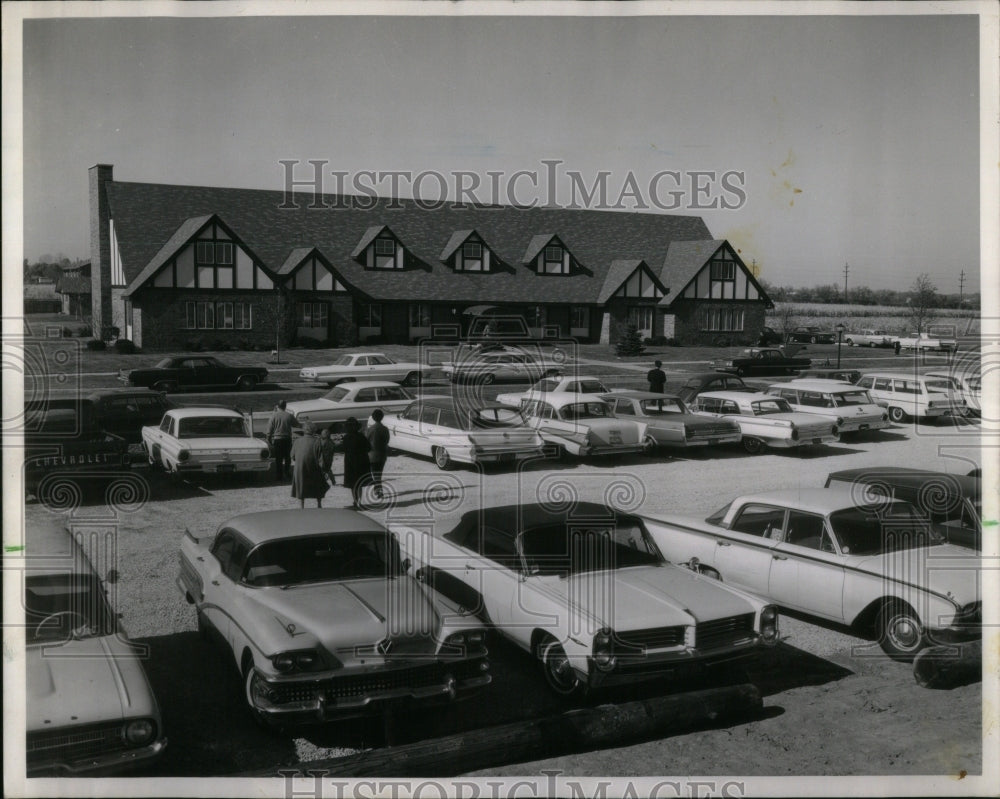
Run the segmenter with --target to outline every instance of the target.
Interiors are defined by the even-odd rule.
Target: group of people
[[[314,423],[306,421],[302,426],[302,436],[293,442],[292,431],[295,419],[286,409],[286,402],[282,399],[273,412],[267,433],[267,440],[274,458],[279,482],[291,476],[291,497],[300,499],[300,506],[304,508],[306,499],[315,499],[318,507],[322,507],[322,501],[330,487],[336,485],[333,469],[334,457],[339,448],[344,457],[343,485],[351,491],[352,508],[359,509],[365,484],[370,482],[375,498],[383,497],[382,476],[388,456],[389,431],[382,422],[384,415],[380,408],[373,411],[368,429],[363,432],[357,418],[351,417],[345,421],[345,434],[338,446],[327,427],[318,432]]]

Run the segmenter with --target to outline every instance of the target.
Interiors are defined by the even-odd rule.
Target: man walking
[[[373,493],[375,497],[381,499],[383,495],[382,482],[382,475],[388,456],[389,432],[382,422],[385,413],[380,409],[375,409],[371,417],[373,421],[366,434],[371,447],[369,454],[370,467],[373,486]]]
[[[322,457],[322,468],[324,476],[328,480],[330,485],[336,485],[336,481],[333,472],[333,465],[335,453],[335,442],[331,436],[329,427],[324,427],[320,433],[320,449]]]
[[[291,457],[293,416],[286,411],[286,400],[280,400],[272,414],[267,433],[267,441],[275,461],[277,476],[277,480],[282,480],[291,474]]]
[[[665,393],[666,373],[661,369],[662,363],[660,360],[656,360],[654,368],[647,373],[647,378],[649,385],[649,391],[653,393]]]

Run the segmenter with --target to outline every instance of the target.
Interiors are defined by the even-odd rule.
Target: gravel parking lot
[[[222,521],[241,512],[296,506],[287,484],[247,484],[239,479],[178,481],[141,469],[143,487],[137,496],[121,495],[105,506],[103,494],[62,510],[59,515],[74,521],[109,520],[118,530],[116,560],[120,576],[112,597],[132,638],[149,646],[147,669],[162,708],[170,744],[163,758],[137,776],[204,776],[277,769],[384,745],[388,732],[394,744],[561,711],[530,659],[502,641],[491,641],[494,683],[476,698],[437,713],[393,719],[387,730],[381,722],[347,722],[279,737],[256,730],[243,707],[239,686],[225,662],[196,635],[194,612],[176,589],[179,541],[186,527],[196,536],[211,535]],[[749,670],[765,699],[761,717],[652,741],[627,742],[620,748],[492,769],[489,774],[525,774],[551,767],[573,774],[685,774],[804,775],[978,773],[981,769],[981,686],[977,683],[943,691],[924,690],[915,683],[909,666],[886,659],[876,645],[840,630],[782,617],[782,643]],[[368,513],[388,522],[425,521],[444,531],[463,511],[476,506],[526,501],[569,486],[581,499],[612,502],[645,513],[707,515],[739,493],[765,489],[821,486],[829,471],[867,465],[910,464],[962,473],[978,464],[979,425],[946,421],[936,424],[911,424],[807,451],[749,456],[737,448],[682,456],[638,457],[587,463],[545,461],[516,472],[438,471],[431,462],[397,454],[386,468],[388,499]],[[54,513],[31,499],[24,510],[29,526]],[[348,492],[339,485],[329,493],[325,505],[349,505]],[[663,692],[677,687],[655,684],[643,690]]]

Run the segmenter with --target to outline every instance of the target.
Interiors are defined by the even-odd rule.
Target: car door
[[[355,407],[355,416],[364,425],[363,420],[367,418],[377,405],[377,399],[376,388],[372,387],[357,389],[352,403]]]
[[[419,452],[419,426],[422,407],[419,403],[413,402],[399,415],[398,420],[390,419],[387,424],[390,434],[390,447],[410,452]]]
[[[781,538],[774,547],[769,578],[768,594],[776,603],[789,608],[839,621],[844,621],[843,604],[845,574],[840,555],[836,552],[832,537],[822,515],[789,509]]]
[[[772,552],[784,528],[785,509],[776,506],[759,503],[747,503],[739,509],[733,521],[725,533],[717,537],[713,563],[723,581],[746,589],[763,596],[768,595]]]
[[[246,550],[245,544],[241,547],[239,543],[241,537],[232,529],[224,529],[219,532],[205,556],[199,556],[197,560],[204,560],[197,568],[203,573],[202,596],[196,599],[196,607],[222,641],[231,645],[232,577],[227,575],[232,573],[239,550]]]

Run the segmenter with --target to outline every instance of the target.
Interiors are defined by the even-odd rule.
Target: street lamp
[[[837,368],[839,369],[841,365],[841,353],[842,339],[845,328],[844,323],[838,323],[835,328],[837,333]]]

